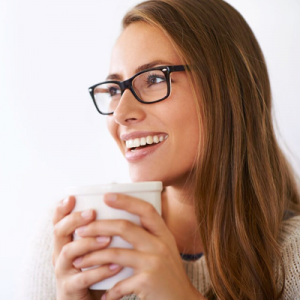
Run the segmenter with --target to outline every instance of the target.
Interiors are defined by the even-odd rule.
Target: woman
[[[165,188],[162,197],[162,218],[147,204],[129,196],[106,194],[107,205],[134,213],[141,217],[143,228],[124,221],[95,221],[95,212],[71,213],[76,200],[72,197],[61,202],[54,213],[54,246],[53,259],[57,288],[57,299],[101,299],[131,299],[268,299],[300,299],[300,198],[292,171],[277,144],[271,120],[271,92],[266,66],[261,50],[251,30],[238,12],[222,0],[150,0],[136,6],[123,18],[123,30],[113,50],[108,81],[89,88],[98,111],[107,116],[108,128],[128,162],[132,181],[161,180]],[[136,271],[134,276],[121,282],[105,293],[87,290],[90,285],[119,272],[123,266],[130,266]],[[133,250],[106,249],[113,235],[119,235],[132,244]],[[71,241],[74,229],[84,238],[78,241]],[[95,265],[103,266],[81,273],[80,268]],[[108,91],[111,101],[105,104],[103,99]],[[146,138],[149,146],[144,145]]]

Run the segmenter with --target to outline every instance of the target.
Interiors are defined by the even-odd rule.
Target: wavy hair
[[[300,214],[300,198],[295,176],[277,143],[272,122],[270,85],[266,64],[260,47],[252,31],[244,19],[233,7],[221,0],[150,0],[137,5],[126,14],[123,20],[123,29],[135,22],[144,22],[159,27],[170,40],[185,63],[190,66],[189,74],[195,94],[195,100],[197,104],[199,125],[201,129],[196,165],[192,172],[195,183],[195,211],[198,221],[208,269],[212,285],[205,295],[208,299],[261,300],[272,300],[281,298],[284,288],[284,270],[281,259],[278,236],[283,220],[294,214]],[[282,274],[275,273],[275,265],[282,265]],[[283,285],[278,287],[278,275],[282,278]]]

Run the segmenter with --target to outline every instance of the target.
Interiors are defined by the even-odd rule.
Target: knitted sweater
[[[52,265],[53,237],[53,229],[51,221],[51,217],[47,217],[38,227],[38,232],[31,241],[29,250],[25,257],[20,279],[19,289],[17,293],[17,300],[56,300],[56,286],[55,282],[54,269]],[[287,300],[300,300],[300,215],[284,221],[282,227],[279,238],[280,246],[286,274],[285,290],[282,299]],[[195,261],[182,261],[190,281],[203,295],[210,286],[210,280],[204,255],[201,258]],[[135,295],[122,297],[122,300],[129,300],[138,299]]]

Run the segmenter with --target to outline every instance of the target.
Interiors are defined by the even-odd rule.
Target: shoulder
[[[284,221],[282,224],[279,237],[279,242],[281,246],[283,246],[291,241],[299,241],[300,235],[300,216],[296,216]]]
[[[294,258],[300,260],[300,216],[295,216],[283,222],[281,227],[280,232],[278,239],[282,254],[285,255],[289,254],[292,257],[296,257]],[[289,250],[292,250],[292,253],[289,253]]]
[[[282,225],[279,237],[279,241],[285,272],[285,289],[283,299],[299,299],[300,291],[300,216],[295,216],[283,222]]]

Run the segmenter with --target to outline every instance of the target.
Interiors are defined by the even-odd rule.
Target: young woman
[[[95,221],[95,212],[70,213],[75,203],[73,196],[59,203],[53,217],[54,233],[53,266],[54,264],[58,300],[77,300],[104,299],[190,300],[203,299],[241,300],[300,299],[300,201],[294,175],[276,141],[271,118],[271,93],[266,65],[260,48],[251,30],[238,12],[222,0],[150,0],[136,6],[123,18],[123,30],[115,45],[112,55],[109,75],[106,80],[89,89],[98,111],[106,117],[109,130],[127,160],[132,181],[162,181],[165,188],[162,194],[162,218],[146,203],[130,196],[106,194],[107,205],[140,215],[142,227],[121,220]],[[119,283],[106,293],[88,290],[89,286],[117,273],[125,266],[133,267],[135,275]],[[133,245],[133,250],[106,248],[113,235],[119,235]],[[84,239],[72,241],[72,233],[76,230]],[[95,265],[103,265],[95,269],[81,272],[81,268]]]

